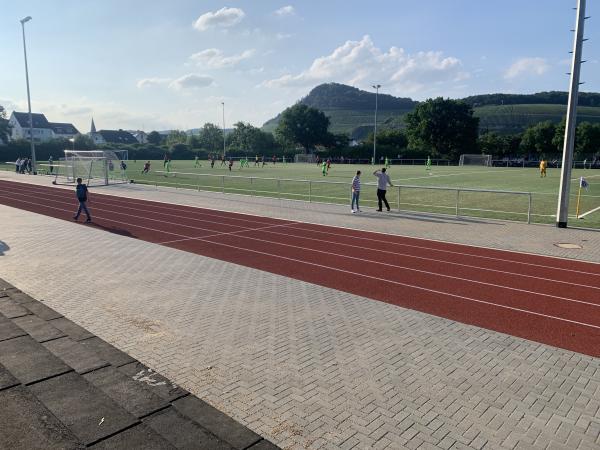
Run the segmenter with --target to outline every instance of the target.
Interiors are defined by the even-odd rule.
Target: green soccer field
[[[393,182],[401,188],[389,188],[387,196],[392,208],[411,211],[428,212],[467,216],[527,221],[530,195],[468,191],[468,189],[513,191],[531,193],[531,222],[554,223],[556,210],[560,170],[549,168],[547,178],[540,178],[538,168],[522,168],[434,166],[428,172],[424,166],[395,165],[388,170]],[[362,171],[361,207],[365,209],[376,207],[376,186],[370,184],[376,180],[372,173],[375,167],[367,165],[332,164],[329,174],[324,177],[316,164],[276,164],[268,163],[263,167],[254,167],[254,162],[250,161],[250,167],[241,169],[239,162],[235,161],[232,171],[216,162],[212,170],[208,161],[201,161],[201,167],[194,167],[194,161],[172,161],[170,175],[163,174],[163,161],[152,161],[150,174],[142,175],[143,161],[129,160],[126,178],[145,184],[283,198],[317,202],[349,204],[349,184],[357,169]],[[578,226],[600,228],[600,209],[579,220],[575,219],[577,193],[580,175],[588,180],[590,188],[581,195],[580,214],[600,207],[600,170],[573,169],[572,176],[569,226]],[[443,187],[449,189],[426,189],[429,187]],[[457,193],[457,188],[467,189]]]

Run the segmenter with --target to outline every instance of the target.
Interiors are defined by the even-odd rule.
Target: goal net
[[[459,162],[459,166],[473,165],[482,166],[492,166],[492,155],[478,154],[461,154]]]
[[[316,156],[313,154],[296,154],[294,160],[297,163],[315,163],[316,161]]]
[[[77,178],[81,178],[87,185],[96,186],[127,182],[126,169],[127,166],[124,159],[120,158],[114,151],[106,150],[81,151],[77,150],[64,150],[65,157],[59,160],[58,164],[55,164],[55,177],[54,184],[71,184],[76,183]]]

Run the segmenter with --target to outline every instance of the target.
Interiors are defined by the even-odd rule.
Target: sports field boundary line
[[[447,241],[434,238],[427,238],[416,236],[405,235],[392,232],[388,232],[387,234],[408,239],[434,242],[474,248],[500,251],[520,255],[526,255],[539,257],[561,261],[570,261],[594,264],[600,266],[600,261],[587,260],[556,256],[530,252],[526,251],[520,251],[482,245],[477,245],[452,241]],[[360,231],[365,233],[374,234],[385,235],[385,232],[367,230],[360,228],[353,228],[342,225],[331,225],[304,220],[296,221],[299,224],[306,223],[306,224],[343,229],[351,231]],[[274,216],[267,216],[244,212],[234,211],[229,211],[224,209],[210,207],[212,211],[237,214],[252,217],[267,217],[288,222],[290,219]],[[153,200],[142,199],[130,195],[119,193],[119,195],[94,192],[95,195],[109,195],[122,197],[140,201],[148,201],[172,206],[174,204],[163,200],[151,199]],[[34,183],[28,183],[24,181],[2,180],[9,183],[14,182],[26,185],[34,185],[44,187],[56,188],[69,191],[73,191],[65,186],[45,186]],[[521,222],[514,222],[497,219],[496,221],[501,223],[506,222],[517,223],[528,226],[550,227],[554,228],[554,225],[540,223],[524,224]],[[200,209],[209,209],[209,208],[188,203],[176,202],[177,205]],[[592,232],[600,232],[600,230],[587,228],[572,228],[574,229]],[[286,199],[272,199],[279,201],[289,201]],[[334,206],[343,207],[343,205],[337,204],[333,204]],[[226,195],[218,192],[212,194],[222,195]],[[122,189],[124,185],[120,185],[116,187]],[[240,195],[238,194],[225,194],[228,195]],[[167,189],[175,189],[173,188],[167,187]]]
[[[600,210],[600,206],[599,206],[576,217],[579,219],[581,219],[588,215]]]

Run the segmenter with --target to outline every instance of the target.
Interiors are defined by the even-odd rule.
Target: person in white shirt
[[[360,185],[360,179],[361,171],[357,171],[352,181],[352,185],[351,190],[352,188],[351,213],[362,212],[359,208]],[[356,208],[354,207],[356,204]]]
[[[387,211],[390,211],[390,207],[388,202],[386,196],[387,185],[393,186],[389,177],[386,172],[386,168],[382,168],[381,170],[377,170],[372,174],[378,178],[378,187],[377,191],[378,203],[378,207],[377,211],[382,212],[382,202],[386,204]]]

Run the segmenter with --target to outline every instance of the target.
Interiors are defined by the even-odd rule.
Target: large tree
[[[330,120],[323,112],[300,103],[293,105],[282,112],[275,134],[279,141],[298,145],[302,146],[305,152],[311,151],[318,145],[326,145],[331,142],[331,136],[328,131]]]
[[[482,154],[491,154],[497,157],[504,157],[507,153],[508,143],[504,137],[494,132],[489,132],[481,135],[478,140],[478,148]]]
[[[556,135],[557,127],[555,124],[550,121],[544,121],[527,128],[523,134],[520,147],[523,152],[539,158],[555,154],[558,152]]]
[[[93,139],[89,136],[84,134],[77,134],[74,138],[73,147],[78,150],[90,150],[95,148],[96,146],[94,143]]]
[[[176,145],[177,144],[184,144],[186,143],[188,138],[187,134],[183,131],[178,130],[174,130],[169,133],[169,134],[166,141],[167,145],[172,146]]]
[[[275,146],[275,142],[272,134],[263,131],[256,127],[255,127],[248,123],[241,122],[237,122],[234,126],[232,133],[228,135],[228,144],[231,149],[244,152],[256,153],[271,152]]]
[[[600,123],[581,122],[577,127],[576,132],[575,149],[576,157],[580,159],[584,159],[593,155],[598,151],[600,144]]]
[[[456,160],[461,153],[473,153],[477,147],[479,119],[473,115],[473,108],[464,102],[439,97],[435,99],[430,99],[418,105],[413,112],[405,115],[406,132],[408,139],[409,149],[430,151],[436,156],[447,157]]]
[[[221,153],[223,150],[223,130],[217,126],[211,123],[206,123],[200,131],[199,140],[201,148],[202,148],[210,152]]]
[[[160,145],[163,139],[162,135],[156,131],[153,131],[148,134],[147,139],[148,143],[156,145]]]
[[[0,106],[0,143],[3,142],[7,143],[8,141],[9,136],[10,132],[10,126],[8,121],[6,118],[6,112],[5,108],[1,105]]]

